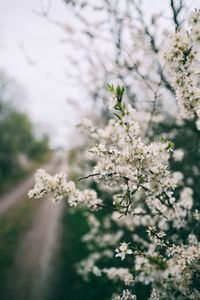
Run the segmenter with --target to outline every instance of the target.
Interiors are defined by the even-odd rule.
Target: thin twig
[[[85,180],[83,179],[88,179],[88,178],[100,175],[100,173],[96,173],[94,174],[90,174],[84,177],[79,178],[78,181]]]

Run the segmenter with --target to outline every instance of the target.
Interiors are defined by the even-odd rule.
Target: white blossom
[[[179,161],[181,161],[183,159],[184,155],[184,151],[181,149],[176,149],[175,151],[174,149],[173,155],[173,159],[178,162]]]
[[[120,247],[115,250],[117,254],[114,256],[119,257],[122,259],[120,260],[124,260],[126,255],[128,254],[129,255],[133,253],[134,252],[130,249],[129,249],[128,245],[130,245],[124,242],[122,242],[120,246]]]
[[[192,194],[193,196],[193,191],[192,189],[188,187],[184,187],[182,191],[181,190],[180,198],[180,202],[181,206],[187,209],[191,209],[193,205],[193,201]]]

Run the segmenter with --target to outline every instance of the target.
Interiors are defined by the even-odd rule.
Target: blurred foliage
[[[48,150],[48,137],[44,136],[41,138],[37,138],[35,135],[33,126],[28,116],[24,113],[17,111],[13,104],[4,97],[6,87],[1,84],[0,93],[0,160],[0,191],[2,191],[7,182],[21,175],[23,171],[28,165],[30,161],[36,160],[40,160]],[[0,79],[1,82],[1,76]]]

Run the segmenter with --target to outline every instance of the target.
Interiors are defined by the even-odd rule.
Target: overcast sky
[[[66,142],[70,143],[72,129],[77,121],[74,108],[69,102],[69,97],[72,95],[78,99],[80,98],[78,89],[73,86],[67,72],[68,66],[66,55],[66,45],[60,42],[66,37],[64,31],[38,15],[36,12],[40,11],[46,7],[49,1],[47,0],[0,0],[0,67],[6,70],[8,75],[12,76],[24,86],[27,95],[26,102],[22,104],[30,114],[32,119],[38,126],[44,130],[48,128],[53,137],[54,144],[58,145]],[[53,18],[62,22],[66,22],[70,23],[70,16],[67,12],[66,7],[61,0],[51,0],[51,14]],[[167,7],[168,0],[146,0],[147,11],[158,10]],[[199,0],[192,0],[188,1],[189,5],[200,7]]]
[[[41,3],[48,3],[48,1],[32,0],[0,0],[0,67],[5,69],[10,76],[12,76],[24,86],[27,96],[27,102],[22,104],[30,114],[34,122],[44,130],[48,129],[54,137],[54,142],[59,144],[68,138],[70,132],[76,121],[73,107],[67,103],[68,95],[76,94],[70,80],[67,76],[67,61],[65,55],[65,46],[60,41],[65,38],[65,34],[63,30],[52,24],[43,18],[37,15],[36,11],[41,11],[43,8]],[[54,18],[64,22],[66,17],[66,8],[61,0],[52,1],[52,6],[51,8]]]

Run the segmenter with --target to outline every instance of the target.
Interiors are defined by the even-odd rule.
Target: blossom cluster
[[[200,11],[196,10],[190,17],[189,23],[191,27],[190,32],[185,31],[181,30],[176,33],[171,42],[169,48],[165,53],[165,57],[168,64],[171,72],[174,78],[173,85],[182,116],[189,119],[195,117],[200,120],[200,90],[198,86],[198,79],[199,73],[197,61],[198,60],[200,39]]]
[[[135,110],[128,104],[124,109],[122,114],[118,116],[118,120],[111,119],[108,124],[104,129],[96,129],[91,126],[91,133],[96,140],[100,142],[90,150],[96,162],[92,175],[96,182],[109,189],[116,189],[113,198],[113,204],[123,212],[128,212],[129,208],[134,204],[134,199],[136,199],[138,194],[144,193],[146,196],[146,201],[155,206],[155,211],[160,210],[165,207],[167,202],[162,199],[161,194],[165,193],[164,197],[168,199],[168,202],[173,202],[173,196],[171,191],[174,189],[177,183],[177,178],[168,168],[169,153],[172,147],[171,142],[153,142],[147,145],[139,134],[139,126],[135,120]]]
[[[95,191],[90,189],[86,189],[83,191],[78,190],[75,185],[74,181],[67,181],[66,174],[62,173],[57,174],[53,176],[49,175],[45,170],[39,169],[35,175],[35,184],[34,188],[30,190],[28,194],[29,198],[33,198],[37,199],[42,198],[47,195],[52,201],[57,202],[65,197],[68,201],[69,206],[75,206],[87,207],[91,209],[97,209],[101,205],[102,201],[97,197],[97,193]]]

